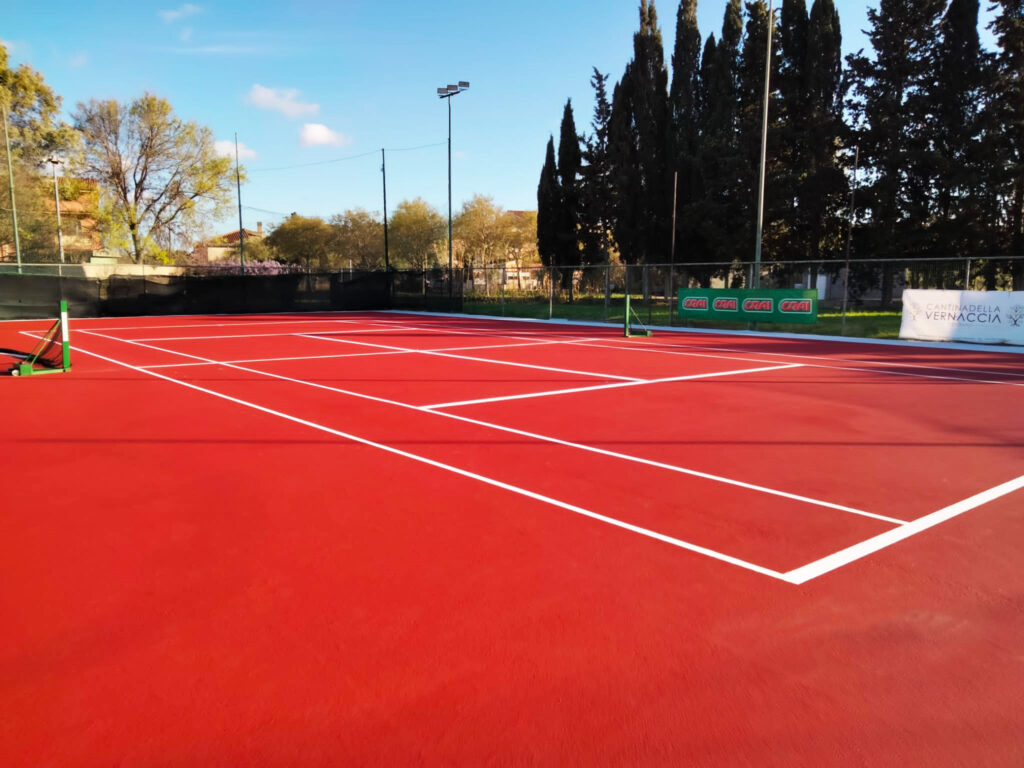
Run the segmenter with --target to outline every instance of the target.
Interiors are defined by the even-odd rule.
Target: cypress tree
[[[622,202],[617,213],[621,225],[616,232],[622,258],[628,263],[664,260],[668,253],[669,227],[671,212],[671,174],[668,150],[669,140],[668,74],[664,62],[664,51],[653,0],[640,0],[640,28],[634,35],[634,57],[627,67],[620,85],[620,98],[612,103],[613,159],[616,169],[614,176],[617,198]],[[638,195],[635,201],[623,201],[631,193]],[[628,233],[624,239],[618,239],[619,228]],[[635,172],[624,165],[631,161],[635,164]]]
[[[810,113],[809,104],[808,18],[805,0],[783,0],[780,12],[778,74],[777,80],[778,98],[772,105],[772,111],[777,113],[779,123],[777,153],[780,162],[771,181],[777,204],[786,222],[784,243],[778,243],[779,250],[790,258],[805,258],[810,250],[810,233],[801,188],[809,170],[811,146],[808,134]]]
[[[805,251],[807,258],[822,259],[839,256],[842,240],[842,222],[840,213],[845,205],[849,186],[838,154],[847,132],[843,117],[843,101],[845,90],[842,64],[840,19],[832,0],[814,0],[809,16],[805,73],[807,117],[804,128],[806,148],[802,164],[806,174],[798,189],[802,221],[806,228]]]
[[[978,32],[979,0],[952,0],[940,23],[936,74],[929,98],[933,112],[934,184],[936,191],[935,231],[938,249],[951,253],[982,255],[993,244],[984,231],[982,211],[987,170],[980,162],[980,143],[982,138],[981,109],[984,97],[986,58],[981,49]]]
[[[747,261],[753,257],[764,103],[765,58],[768,39],[768,8],[764,0],[746,3],[748,15],[745,34],[739,60],[739,149],[743,164],[738,188],[739,214],[736,231],[740,238],[736,247],[736,255]],[[764,214],[764,239],[768,245],[774,238],[772,222],[778,221],[777,203],[779,198],[774,192],[777,169],[776,157],[778,110],[769,109],[769,138],[766,161],[766,190]],[[773,50],[771,83],[777,85],[777,53]],[[773,49],[777,49],[778,37],[773,34]]]
[[[701,81],[701,38],[697,23],[697,0],[681,0],[677,14],[675,44],[672,60],[673,74],[670,91],[671,120],[673,129],[674,169],[678,173],[676,250],[695,260],[697,245],[694,231],[693,204],[702,193],[700,176],[699,149],[702,86]]]
[[[557,243],[557,266],[568,268],[562,271],[563,288],[569,290],[571,295],[573,270],[580,262],[580,253],[578,231],[580,215],[580,201],[579,180],[582,158],[579,136],[576,132],[574,117],[570,98],[565,105],[560,131],[557,168],[561,193],[558,220]]]
[[[869,35],[875,57],[870,59],[861,53],[848,58],[854,97],[849,106],[860,124],[856,137],[863,164],[868,167],[868,183],[861,188],[860,199],[869,212],[869,225],[865,227],[862,237],[874,255],[893,257],[923,254],[927,246],[930,194],[926,130],[929,86],[934,66],[934,44],[938,19],[944,0],[880,0],[878,9],[868,9]],[[892,271],[890,267],[883,271],[882,304],[887,305],[892,295]]]
[[[729,0],[724,13],[721,38],[717,42],[712,34],[706,41],[701,61],[700,146],[698,153],[703,195],[694,203],[692,216],[695,223],[695,238],[706,257],[704,261],[729,263],[736,257],[740,244],[735,225],[740,214],[738,181],[744,172],[744,163],[739,151],[738,134],[738,94],[739,44],[742,37],[742,8],[740,0]],[[713,271],[704,269],[696,273],[701,284],[708,286]]]
[[[537,224],[537,240],[538,254],[544,266],[553,266],[557,260],[558,252],[558,230],[561,206],[561,195],[556,164],[553,137],[549,137],[545,159],[539,180],[537,196],[538,205]]]
[[[595,106],[591,124],[592,132],[586,139],[583,154],[584,165],[581,170],[580,197],[580,236],[582,247],[582,263],[589,265],[605,264],[608,259],[608,240],[613,214],[613,192],[610,179],[609,154],[609,125],[611,110],[606,88],[608,76],[594,68],[590,83],[595,93]]]
[[[999,50],[997,57],[994,100],[989,130],[998,132],[999,138],[997,149],[998,167],[1005,169],[1000,178],[1005,205],[1006,227],[1005,248],[1013,255],[1024,255],[1024,0],[999,0],[1000,11],[989,27],[997,39]],[[1014,290],[1024,290],[1024,262],[1015,261],[1012,270]]]

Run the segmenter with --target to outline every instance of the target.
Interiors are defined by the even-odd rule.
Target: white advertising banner
[[[1024,292],[989,291],[919,290],[904,290],[900,338],[939,341],[959,341],[983,343],[1024,345]]]

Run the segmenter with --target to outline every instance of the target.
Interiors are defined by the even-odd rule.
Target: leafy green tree
[[[440,213],[420,197],[411,200],[404,200],[397,205],[389,221],[389,246],[392,265],[400,269],[418,269],[425,266],[429,267],[438,265],[438,255],[446,246],[447,223]]]
[[[545,267],[556,264],[558,252],[558,229],[561,206],[561,193],[556,163],[553,137],[549,137],[543,166],[539,180],[537,198],[538,203],[537,222],[537,247],[539,256]]]
[[[507,253],[510,234],[504,209],[494,203],[493,198],[477,194],[470,201],[464,203],[453,224],[454,237],[461,242],[463,253],[463,263],[467,270],[467,279],[472,279],[474,267],[478,264],[485,267],[504,264]]]
[[[382,269],[384,265],[384,241],[383,222],[374,215],[361,208],[355,208],[332,216],[329,222],[334,231],[334,248],[343,267],[349,262],[363,269]]]
[[[149,256],[161,256],[165,251],[158,244],[173,236],[182,239],[190,237],[205,221],[226,213],[231,202],[234,180],[232,161],[216,153],[213,135],[209,128],[178,118],[167,101],[149,93],[128,103],[94,100],[79,104],[73,118],[83,138],[84,151],[81,165],[84,175],[101,185],[108,203],[110,234],[123,237],[121,244],[137,264]]]
[[[6,114],[14,181],[13,200],[6,170],[5,147],[0,143],[0,164],[4,169],[0,186],[0,242],[14,248],[13,208],[18,208],[19,240],[23,258],[30,261],[57,260],[55,217],[52,204],[53,190],[49,166],[42,165],[47,159],[53,157],[72,162],[78,154],[79,137],[72,127],[60,120],[61,99],[47,84],[42,74],[25,63],[11,69],[7,48],[0,44],[0,113]],[[63,198],[81,192],[77,186],[62,182],[60,189]]]
[[[518,290],[523,290],[522,275],[524,268],[538,263],[537,248],[537,213],[532,211],[506,211],[502,218],[502,225],[507,233],[507,256],[515,266]]]
[[[283,261],[304,265],[308,269],[314,267],[325,269],[331,266],[332,257],[335,253],[336,235],[334,229],[320,217],[306,217],[293,213],[271,232],[264,242],[272,247]]]

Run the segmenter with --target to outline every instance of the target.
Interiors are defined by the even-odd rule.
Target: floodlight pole
[[[453,235],[452,218],[452,173],[451,132],[451,97],[468,89],[469,81],[459,81],[457,85],[449,85],[436,89],[439,97],[448,101],[448,255],[449,299],[453,299],[453,244],[452,239]]]
[[[18,228],[13,173],[8,128],[8,114],[7,105],[3,104],[3,120],[8,171],[13,230],[18,273],[22,274],[22,265],[20,243],[20,238]]]
[[[57,174],[57,166],[62,162],[58,159],[54,158],[50,158],[46,161],[53,165],[53,175],[56,215],[57,221],[57,236],[59,249],[60,265],[58,268],[58,274],[62,277],[62,266],[65,262],[64,251],[62,241],[62,227],[60,209],[60,200],[58,191]]]
[[[764,84],[762,134],[758,198],[757,225],[754,271],[751,288],[756,289],[760,288],[761,256],[762,250],[764,195],[766,168],[766,151],[768,124],[771,62],[773,25],[773,0],[769,0],[769,5],[767,23],[767,46]]]
[[[389,255],[388,230],[387,205],[386,200],[386,172],[385,149],[381,148],[382,161],[381,170],[382,174],[383,194],[383,215],[384,237],[384,250],[385,268],[387,272],[390,272]]]
[[[859,162],[859,143],[855,148],[853,175],[851,182],[849,223],[845,254],[844,279],[841,325],[841,335],[845,335],[846,321],[849,292],[850,255],[855,214],[855,195],[857,184],[857,178]]]
[[[245,275],[244,246],[244,233],[242,213],[242,208],[240,192],[240,176],[239,157],[237,133],[236,131],[235,136],[236,172],[236,185],[238,205],[239,221],[240,266],[241,274]]]

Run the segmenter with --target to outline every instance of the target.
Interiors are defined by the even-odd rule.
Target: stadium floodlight
[[[451,149],[451,97],[460,93],[469,88],[469,81],[458,81],[458,84],[447,84],[446,86],[437,88],[438,97],[448,101],[448,270],[449,298],[453,298],[453,266],[452,235],[453,231],[452,222],[452,200]]]

